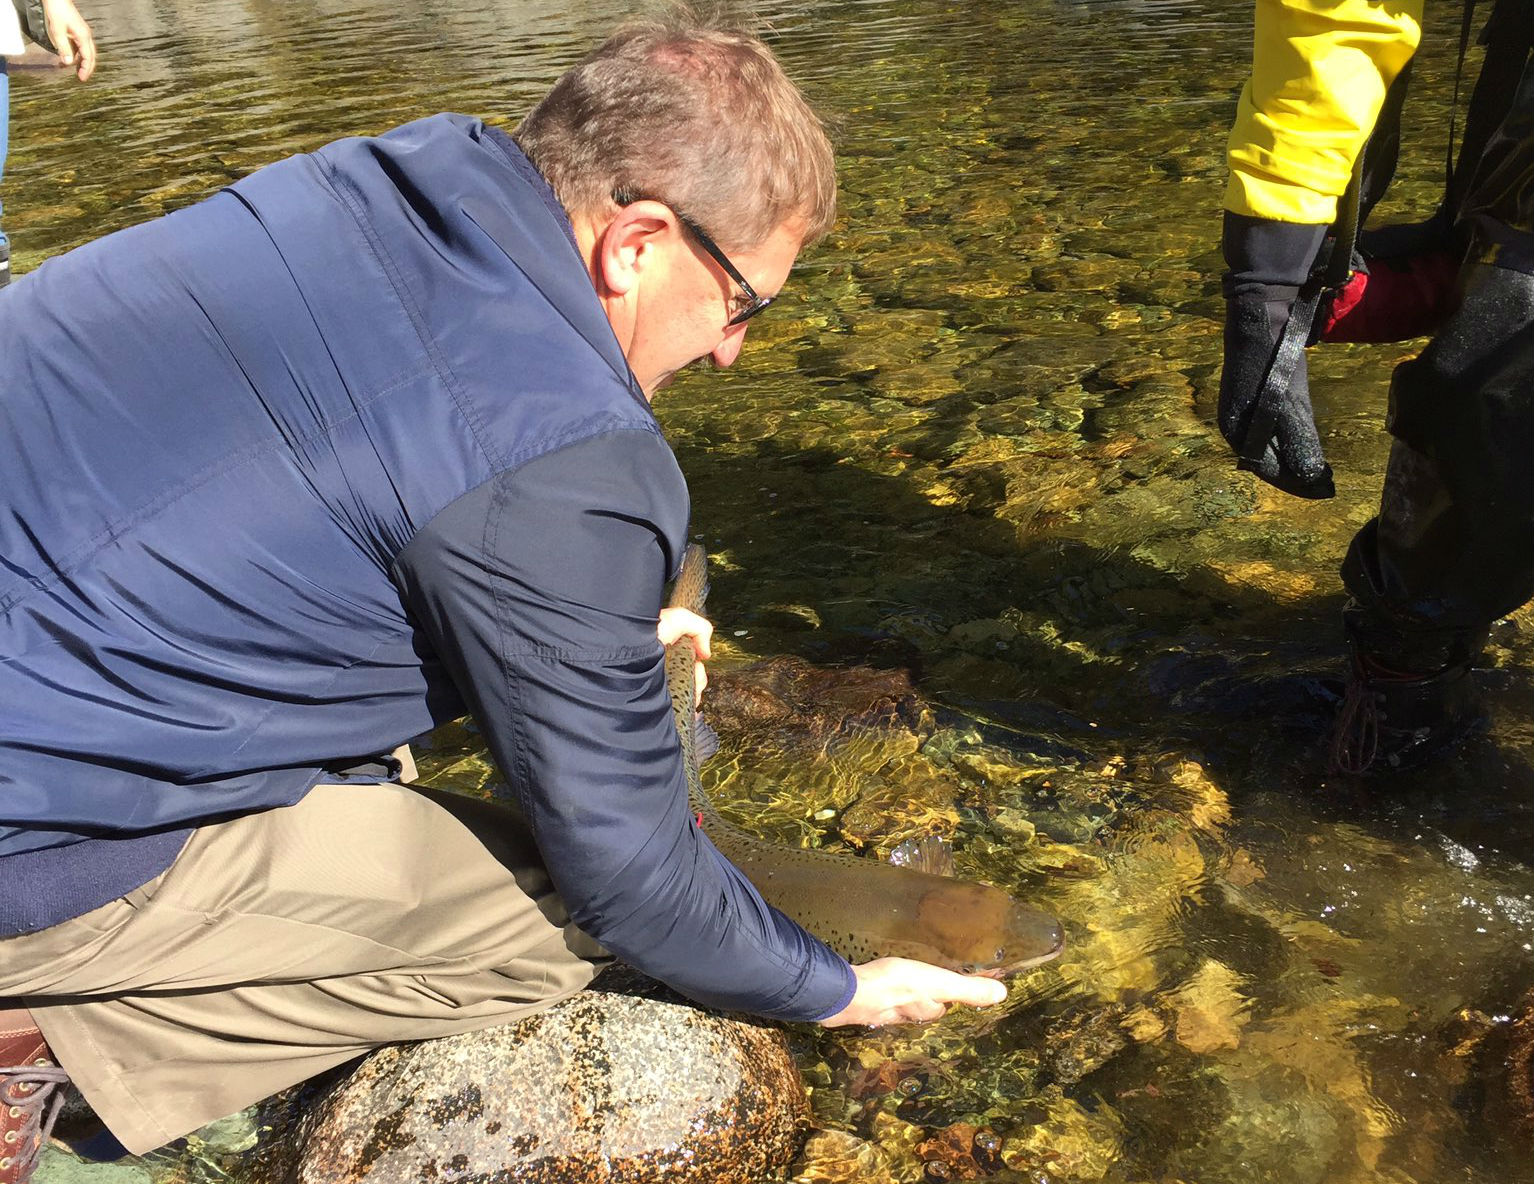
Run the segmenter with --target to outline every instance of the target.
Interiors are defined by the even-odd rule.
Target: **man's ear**
[[[618,297],[627,296],[647,272],[658,264],[660,257],[659,249],[669,236],[680,232],[674,213],[664,203],[642,199],[622,207],[599,236],[594,259],[598,279],[605,290]]]

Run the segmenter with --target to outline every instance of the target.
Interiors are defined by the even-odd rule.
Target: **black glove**
[[[1238,464],[1286,493],[1308,498],[1327,498],[1335,495],[1331,469],[1324,458],[1311,407],[1304,354],[1305,336],[1285,342],[1283,332],[1315,262],[1328,227],[1260,219],[1226,212],[1221,246],[1229,269],[1222,282],[1226,303],[1224,355],[1218,410],[1219,430],[1241,458]],[[1270,367],[1277,373],[1290,369],[1289,379],[1262,397]]]

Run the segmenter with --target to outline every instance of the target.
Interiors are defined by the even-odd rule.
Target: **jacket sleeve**
[[[445,508],[400,554],[394,572],[427,643],[457,682],[515,794],[569,915],[586,933],[626,961],[703,1004],[787,1020],[822,1019],[846,1005],[854,982],[849,966],[823,944],[763,902],[752,885],[712,847],[691,816],[656,628],[663,587],[686,537],[686,488],[665,441],[645,430],[620,430],[567,446],[506,472]]]
[[[1229,178],[1224,207],[1232,213],[1287,222],[1326,225],[1336,218],[1336,199],[1346,187],[1354,162],[1372,130],[1389,86],[1414,54],[1420,35],[1422,0],[1256,0],[1252,73],[1242,92],[1228,145]]]

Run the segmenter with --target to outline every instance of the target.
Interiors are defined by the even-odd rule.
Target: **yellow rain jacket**
[[[1228,145],[1229,177],[1224,207],[1234,213],[1280,221],[1315,225],[1331,223],[1355,162],[1374,126],[1388,87],[1413,55],[1420,37],[1423,0],[1256,0],[1253,71],[1242,92]]]

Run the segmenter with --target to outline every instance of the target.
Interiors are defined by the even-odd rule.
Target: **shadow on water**
[[[1145,730],[1199,749],[1221,764],[1243,765],[1251,758],[1250,737],[1229,732],[1229,722],[1265,718],[1280,727],[1314,730],[1321,706],[1307,680],[1334,667],[1340,593],[1275,604],[1271,595],[1198,572],[1169,571],[1125,546],[1106,548],[1024,532],[992,511],[993,496],[973,511],[936,506],[907,480],[870,473],[831,449],[788,450],[765,440],[721,469],[710,446],[681,441],[677,450],[716,561],[712,605],[724,626],[750,633],[752,651],[793,652],[812,660],[908,666],[928,694],[1010,726],[1026,728],[1033,719],[1085,738]],[[736,522],[728,535],[708,538],[707,523]],[[982,473],[970,479],[981,487],[991,478]]]
[[[869,472],[832,448],[789,448],[765,439],[720,467],[717,446],[684,436],[675,441],[706,541],[715,551],[712,605],[724,633],[743,632],[753,653],[796,653],[810,661],[906,667],[926,695],[1009,731],[1048,733],[1088,746],[1109,736],[1193,752],[1238,793],[1263,794],[1274,785],[1327,821],[1362,817],[1392,836],[1429,822],[1471,850],[1491,848],[1525,861],[1534,849],[1534,780],[1520,708],[1532,689],[1527,668],[1505,666],[1481,674],[1488,704],[1500,727],[1471,739],[1454,760],[1417,773],[1358,779],[1325,772],[1341,674],[1340,587],[1299,597],[1229,581],[1206,569],[1168,570],[1124,545],[1105,549],[1039,532],[1032,539],[994,512],[1005,491],[984,496],[973,509],[938,507],[911,481]],[[926,441],[932,455],[948,455],[951,442],[941,431]],[[1528,649],[1510,622],[1500,627],[1521,657]],[[709,539],[707,526],[734,523],[728,534]],[[1188,497],[1200,492],[1190,473]]]

